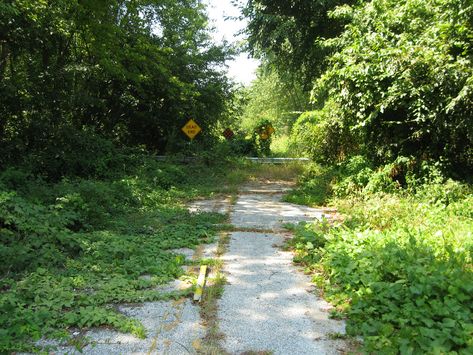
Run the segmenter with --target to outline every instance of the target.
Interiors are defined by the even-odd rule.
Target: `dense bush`
[[[399,157],[391,163],[376,168],[365,156],[356,155],[330,167],[314,164],[309,165],[299,177],[299,186],[285,198],[289,201],[305,204],[326,204],[332,197],[363,196],[379,192],[386,193],[413,194],[419,197],[430,198],[430,202],[438,199],[446,203],[453,201],[460,196],[465,196],[470,189],[468,184],[459,182],[446,177],[445,172],[446,168],[439,162],[425,160],[420,161],[413,157]]]
[[[248,138],[243,134],[236,134],[229,143],[231,151],[238,156],[254,156],[258,155],[254,140],[252,138]]]
[[[313,92],[315,100],[322,105],[330,105],[331,115],[337,117],[342,127],[349,127],[349,134],[355,133],[363,153],[375,163],[382,164],[395,160],[400,155],[413,156],[421,160],[429,159],[438,160],[443,158],[451,174],[465,177],[473,170],[473,133],[471,124],[473,99],[471,61],[473,50],[471,39],[473,34],[472,7],[466,1],[374,0],[350,8],[346,7],[333,12],[333,16],[350,14],[351,21],[341,36],[335,41],[339,49],[331,58],[329,69],[318,79]],[[315,134],[312,142],[328,148],[326,142],[321,142]],[[326,125],[333,121],[326,118]]]
[[[357,140],[350,130],[340,117],[339,111],[333,103],[327,103],[323,109],[316,111],[311,111],[301,114],[295,123],[291,132],[291,145],[298,151],[305,155],[309,156],[316,162],[324,164],[334,164],[344,160],[348,156],[357,151]]]
[[[57,179],[65,174],[87,176],[97,173],[106,174],[113,157],[111,143],[103,141],[103,136],[120,146],[140,146],[152,151],[164,152],[175,147],[182,148],[188,142],[180,129],[191,116],[198,120],[204,130],[198,140],[209,134],[217,123],[226,113],[232,97],[231,84],[219,68],[230,53],[229,47],[212,44],[205,7],[200,0],[168,2],[164,5],[159,2],[140,1],[126,2],[107,0],[99,2],[59,0],[52,3],[33,0],[1,2],[0,10],[0,117],[0,166],[16,164],[27,158],[35,171]]]
[[[73,212],[57,213],[53,208],[30,202],[18,196],[12,191],[0,191],[0,233],[1,237],[0,256],[3,261],[0,268],[1,275],[14,274],[39,267],[48,265],[57,266],[62,265],[67,257],[72,257],[77,254],[79,247],[78,242],[74,235],[67,227],[76,216]]]

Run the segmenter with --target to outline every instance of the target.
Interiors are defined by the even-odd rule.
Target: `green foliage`
[[[453,178],[467,178],[473,169],[473,135],[471,121],[473,71],[471,66],[473,29],[471,4],[467,1],[434,0],[430,1],[412,0],[329,1],[317,2],[303,0],[290,2],[257,0],[246,3],[243,13],[249,17],[249,47],[277,69],[278,75],[296,78],[298,83],[314,83],[311,100],[316,110],[302,115],[294,126],[293,145],[318,162],[328,164],[337,163],[351,156],[361,154],[367,157],[375,167],[387,164],[402,156],[411,156],[419,160],[441,161]]]
[[[436,164],[414,165],[412,159],[403,158],[376,170],[362,157],[355,157],[333,169],[313,167],[305,173],[302,187],[291,197],[297,202],[311,201],[308,196],[315,190],[314,200],[320,195],[334,206],[343,217],[329,225],[326,221],[296,226],[296,237],[289,242],[296,251],[295,261],[303,263],[316,273],[314,279],[324,291],[324,295],[336,306],[335,313],[347,316],[347,332],[351,335],[363,335],[363,350],[369,353],[470,353],[473,349],[473,305],[472,300],[473,220],[472,187],[443,177]],[[331,178],[324,181],[319,178],[330,174]],[[317,193],[323,189],[329,189],[328,193]]]
[[[304,92],[295,79],[287,75],[280,75],[276,71],[270,64],[263,64],[258,70],[257,77],[251,84],[242,94],[246,99],[243,105],[243,109],[241,113],[241,127],[250,133],[262,119],[269,119],[273,124],[277,134],[283,134],[288,132],[291,128],[299,112],[306,110],[308,107],[308,94]]]
[[[0,164],[24,163],[32,165],[33,170],[57,179],[66,174],[88,176],[95,174],[97,168],[104,175],[110,167],[106,164],[114,158],[112,144],[100,138],[105,137],[119,146],[140,146],[152,151],[178,150],[185,141],[180,128],[191,116],[198,120],[204,129],[198,140],[211,140],[213,128],[228,109],[228,102],[233,94],[226,76],[219,68],[230,54],[230,48],[211,44],[204,4],[200,0],[178,1],[127,1],[107,0],[98,2],[60,0],[50,4],[42,0],[8,1],[0,6],[0,116]]]
[[[273,127],[271,121],[267,119],[261,119],[255,123],[255,127],[252,134],[252,140],[258,154],[264,156],[269,156],[271,152],[271,147],[272,135],[269,130]]]
[[[249,21],[246,31],[248,35],[248,46],[253,54],[266,59],[275,64],[281,74],[290,74],[305,86],[310,86],[314,78],[320,75],[326,64],[325,58],[333,50],[333,46],[323,40],[335,37],[341,33],[349,17],[341,17],[335,18],[328,13],[341,5],[357,3],[356,1],[346,0],[332,0],[321,2],[306,0],[285,1],[263,0],[247,1],[242,10],[244,15]]]
[[[325,205],[333,193],[333,187],[331,184],[336,175],[336,169],[323,167],[316,164],[311,164],[306,167],[298,177],[298,185],[296,189],[292,190],[288,194],[284,196],[284,201],[310,206],[314,205],[318,206]]]
[[[472,154],[473,136],[471,123],[472,92],[471,40],[473,32],[471,7],[468,2],[462,1],[372,0],[351,9],[351,21],[339,38],[335,41],[338,48],[337,52],[331,56],[329,69],[318,79],[313,92],[314,99],[321,105],[336,103],[341,124],[355,133],[363,153],[377,164],[393,161],[399,156],[413,156],[420,160],[432,159],[439,161],[443,159],[453,176],[468,176],[473,166]]]
[[[290,245],[297,250],[297,255],[293,258],[296,263],[314,264],[320,261],[320,252],[325,246],[327,242],[325,235],[329,228],[328,224],[325,221],[320,223],[310,223],[302,222],[295,228],[296,232],[296,237],[288,242]]]
[[[67,179],[54,183],[35,178],[32,174],[21,170],[9,169],[0,175],[0,258],[5,261],[0,264],[0,353],[37,350],[33,342],[43,337],[69,339],[67,329],[73,327],[84,328],[107,326],[141,337],[145,336],[144,326],[116,312],[115,303],[139,302],[181,297],[180,293],[162,293],[155,287],[182,275],[182,264],[188,262],[171,251],[176,248],[193,247],[213,240],[217,230],[227,217],[213,213],[189,213],[183,204],[186,200],[218,190],[224,191],[229,167],[222,161],[220,166],[212,166],[158,162],[144,155],[137,155],[134,166],[124,173],[119,170],[107,175],[116,177],[105,180]]]
[[[462,350],[467,352],[472,350],[472,326],[471,289],[469,281],[473,275],[464,265],[471,261],[471,242],[464,230],[472,227],[471,222],[461,225],[461,232],[450,231],[443,236],[440,228],[436,233],[430,230],[417,231],[413,228],[394,226],[384,232],[363,229],[346,231],[333,230],[329,238],[334,238],[326,247],[323,254],[323,267],[332,273],[327,291],[328,295],[340,298],[339,302],[352,300],[347,310],[349,318],[348,333],[364,335],[366,350],[377,352],[424,352]],[[435,220],[436,227],[442,227]]]
[[[294,149],[291,144],[290,137],[287,135],[275,134],[272,138],[270,149],[271,153],[271,156],[276,157],[294,157],[298,158],[301,157],[300,153]]]
[[[340,112],[336,104],[332,102],[328,102],[321,110],[306,112],[300,115],[295,123],[291,132],[291,144],[293,149],[299,151],[303,154],[308,155],[316,162],[324,164],[333,164],[342,161],[348,156],[357,151],[357,140],[351,132],[348,126],[341,120]]]
[[[37,146],[35,152],[28,155],[23,159],[22,164],[26,166],[35,175],[41,175],[49,180],[58,181],[62,176],[87,177],[108,177],[111,171],[116,172],[123,168],[128,162],[123,150],[118,149],[111,141],[91,132],[77,130],[70,127],[62,127],[55,132],[52,132],[47,139],[47,144],[44,142]]]
[[[378,193],[386,193],[413,194],[433,202],[440,201],[447,204],[468,193],[469,189],[468,184],[463,184],[445,177],[444,168],[440,162],[426,161],[419,161],[412,157],[398,157],[394,162],[375,168],[371,162],[364,156],[354,156],[330,167],[326,167],[315,164],[310,164],[298,178],[298,187],[285,197],[286,201],[310,205],[325,205],[334,197],[342,198],[349,196],[363,196]]]
[[[258,153],[255,144],[254,140],[251,138],[247,138],[245,134],[239,133],[232,138],[229,144],[232,152],[238,156],[256,156]]]

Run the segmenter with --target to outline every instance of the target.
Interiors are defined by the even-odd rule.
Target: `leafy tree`
[[[242,126],[248,131],[252,131],[259,123],[259,121],[267,119],[273,123],[277,133],[286,133],[292,126],[299,113],[308,108],[308,97],[299,84],[289,75],[283,76],[278,74],[277,72],[270,64],[266,63],[259,68],[257,78],[246,91],[247,101],[242,114]]]
[[[452,171],[464,176],[473,170],[472,90],[473,76],[471,62],[473,55],[472,41],[473,35],[473,8],[469,1],[456,1],[436,0],[429,1],[407,0],[403,1],[383,0],[375,0],[352,10],[352,21],[337,41],[340,50],[331,57],[329,69],[316,83],[313,95],[320,105],[332,99],[343,124],[359,135],[365,154],[378,163],[392,161],[399,155],[413,156],[421,160],[429,158],[446,161]]]
[[[246,32],[248,36],[248,46],[253,55],[264,58],[277,65],[280,73],[290,72],[308,89],[311,85],[312,80],[322,73],[326,63],[325,58],[333,49],[332,44],[324,39],[334,38],[342,32],[347,20],[339,17],[335,19],[330,17],[330,11],[341,5],[357,3],[355,0],[329,0],[325,1],[295,0],[288,1],[276,0],[249,0],[242,7],[242,12],[249,22]]]
[[[466,177],[473,167],[473,135],[471,121],[472,91],[472,8],[470,2],[461,0],[403,1],[378,0],[366,1],[292,1],[288,2],[257,0],[246,2],[243,11],[250,21],[248,26],[249,46],[255,55],[262,56],[276,67],[279,73],[291,73],[304,88],[316,81],[311,100],[320,111],[300,119],[294,138],[301,140],[306,149],[326,161],[335,161],[351,154],[365,153],[376,165],[392,161],[399,155],[415,156],[418,160],[432,159],[442,160],[450,170]],[[338,141],[341,149],[333,145]]]
[[[212,44],[208,33],[205,8],[200,0],[161,1],[149,0],[132,0],[126,1],[108,0],[99,2],[87,0],[61,1],[8,0],[0,5],[0,112],[2,119],[0,126],[1,163],[23,162],[34,153],[33,162],[52,157],[67,160],[63,143],[67,145],[68,140],[61,139],[67,131],[88,135],[97,133],[122,145],[144,145],[148,150],[161,151],[180,148],[175,140],[183,123],[190,117],[199,118],[207,133],[227,108],[226,103],[231,94],[230,85],[220,68],[229,54],[228,48]],[[55,176],[59,172],[46,172]]]

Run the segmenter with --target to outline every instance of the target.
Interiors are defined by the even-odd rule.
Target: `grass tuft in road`
[[[208,285],[204,290],[202,301],[200,303],[200,314],[205,326],[206,326],[207,332],[199,348],[195,350],[200,354],[211,355],[215,354],[216,355],[226,354],[226,352],[221,345],[224,338],[224,334],[220,332],[218,322],[218,301],[221,297],[224,291],[224,286],[226,283],[226,279],[222,272],[223,263],[219,262],[213,264],[211,276],[208,281]],[[216,252],[216,257],[218,258],[224,254],[228,245],[230,238],[228,233],[221,233]]]

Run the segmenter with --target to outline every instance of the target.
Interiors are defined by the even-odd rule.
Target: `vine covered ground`
[[[473,270],[472,266],[473,246],[473,198],[471,185],[444,179],[432,167],[423,179],[415,179],[407,173],[407,181],[403,187],[389,176],[403,164],[398,163],[373,171],[359,156],[349,162],[330,169],[314,166],[308,169],[301,180],[299,189],[286,198],[295,202],[324,203],[337,208],[339,216],[335,220],[304,224],[295,227],[296,236],[290,243],[296,252],[296,261],[304,264],[314,275],[314,280],[322,289],[326,298],[336,305],[332,315],[347,318],[347,332],[351,335],[361,335],[363,339],[362,349],[368,353],[405,354],[436,353],[469,354],[473,352]]]
[[[36,350],[35,341],[45,337],[68,338],[70,329],[81,329],[99,326],[107,326],[142,337],[146,336],[143,326],[116,311],[116,304],[141,302],[181,297],[180,293],[164,293],[157,291],[156,286],[182,276],[183,256],[172,252],[174,248],[191,247],[214,240],[218,227],[227,217],[213,213],[189,213],[184,202],[197,197],[222,192],[231,192],[234,185],[244,175],[226,165],[209,167],[204,164],[185,164],[166,162],[157,162],[146,154],[130,157],[127,170],[102,179],[65,179],[54,183],[31,177],[23,170],[8,169],[0,175],[0,232],[2,242],[0,248],[1,267],[0,302],[0,353]]]

